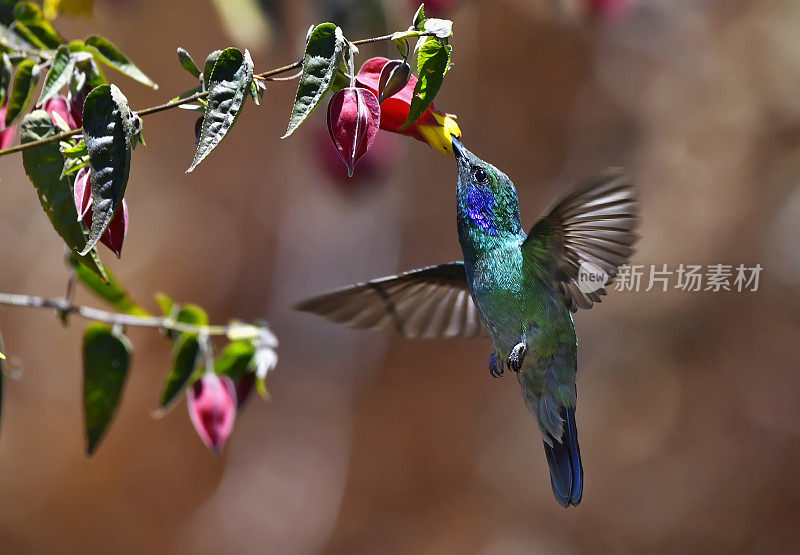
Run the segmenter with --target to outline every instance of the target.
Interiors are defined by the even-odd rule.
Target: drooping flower
[[[51,114],[55,126],[59,125],[56,115],[71,129],[76,129],[82,126],[82,118],[79,112],[76,120],[76,114],[71,103],[67,99],[62,96],[56,96],[47,100],[43,106],[44,110]]]
[[[382,102],[400,92],[408,83],[410,79],[410,66],[405,60],[391,60],[383,66],[379,79],[379,85],[378,89],[379,95],[379,102]]]
[[[374,140],[377,133],[381,116],[381,112],[377,97],[373,92],[363,88],[353,87],[347,87],[335,93],[328,104],[328,127],[331,138],[340,156],[348,168],[348,175],[352,176],[355,164],[367,151]]]
[[[7,106],[2,106],[0,109],[0,149],[4,149],[10,146],[10,145],[13,140],[15,132],[14,125],[7,128],[5,126],[5,118]]]
[[[235,387],[231,379],[227,376],[212,373],[208,373],[187,388],[187,403],[190,419],[194,427],[204,444],[218,456],[232,431],[236,416],[237,404]]]
[[[404,88],[381,103],[381,111],[380,128],[388,131],[411,136],[420,141],[428,143],[432,147],[445,154],[452,155],[452,139],[460,137],[461,132],[454,116],[437,110],[433,104],[410,126],[401,130],[409,114],[414,89],[418,79],[412,75]],[[356,80],[358,86],[368,89],[377,95],[380,85],[381,70],[391,61],[385,58],[376,57],[366,61],[359,71]]]
[[[91,228],[93,216],[90,177],[90,171],[88,167],[83,167],[77,172],[73,188],[75,206],[79,217],[87,227]],[[123,199],[121,207],[116,213],[99,240],[120,258],[121,252],[127,232],[129,221],[129,214],[126,200]]]

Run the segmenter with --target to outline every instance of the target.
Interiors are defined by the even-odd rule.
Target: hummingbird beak
[[[452,143],[454,154],[456,159],[459,160],[463,157],[464,148],[459,139],[453,137]]]

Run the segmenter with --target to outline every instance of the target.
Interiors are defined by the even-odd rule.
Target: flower
[[[0,149],[4,149],[10,146],[10,145],[13,140],[15,131],[14,126],[6,128],[5,125],[5,118],[7,107],[7,105],[0,107]]]
[[[366,89],[355,87],[347,87],[334,94],[328,105],[328,129],[332,140],[340,156],[348,168],[348,176],[352,176],[355,164],[368,150],[375,138],[381,118],[381,111],[376,94]]]
[[[236,415],[237,399],[233,382],[229,377],[212,373],[208,373],[187,388],[187,403],[190,419],[194,427],[204,444],[218,456],[232,431]]]
[[[75,206],[80,219],[87,227],[91,228],[93,216],[92,209],[92,201],[90,181],[90,171],[87,167],[83,167],[77,172],[73,188]],[[129,214],[126,200],[123,198],[121,207],[116,213],[101,237],[100,241],[119,257],[121,257],[121,251],[127,232],[129,220]]]
[[[404,88],[394,95],[384,100],[381,104],[381,111],[380,128],[388,131],[411,136],[420,141],[428,143],[432,147],[441,152],[452,156],[452,139],[461,137],[461,132],[454,116],[437,110],[432,103],[415,123],[404,129],[400,129],[408,117],[413,96],[413,92],[418,79],[412,75]],[[356,80],[358,86],[368,89],[377,95],[380,87],[380,77],[384,66],[391,61],[385,58],[376,57],[366,61],[359,71]]]
[[[51,114],[54,125],[59,126],[56,115],[71,129],[76,129],[82,126],[82,114],[72,103],[62,96],[56,96],[47,100],[43,106],[44,110]]]

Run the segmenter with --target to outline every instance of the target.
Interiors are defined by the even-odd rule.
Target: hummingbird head
[[[459,218],[459,225],[464,225],[490,235],[512,234],[517,236],[522,230],[516,189],[507,175],[492,165],[480,159],[464,147],[458,139],[453,139],[453,148],[458,170],[458,190],[457,194]]]

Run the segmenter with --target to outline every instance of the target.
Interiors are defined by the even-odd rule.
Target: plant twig
[[[0,293],[0,305],[6,305],[20,307],[50,309],[54,310],[59,314],[75,314],[84,318],[120,326],[143,327],[163,329],[183,333],[204,334],[208,336],[218,336],[227,335],[233,326],[223,325],[212,325],[200,326],[176,321],[170,317],[138,316],[107,311],[90,307],[73,304],[65,298],[48,298],[37,296]],[[278,346],[276,341],[268,347],[274,348]]]
[[[0,157],[50,143],[64,140],[83,132],[82,128],[73,130],[48,137],[37,141],[33,141],[5,149],[0,150]],[[203,91],[179,100],[170,102],[136,111],[137,115],[141,117],[175,108],[182,105],[191,103],[207,96],[209,91]],[[267,79],[276,75],[301,68],[303,64],[302,59],[298,61],[254,75],[254,78]],[[393,34],[386,35],[353,41],[354,46],[392,40]],[[423,32],[418,36],[433,36],[432,33]],[[43,52],[30,52],[42,57]]]

